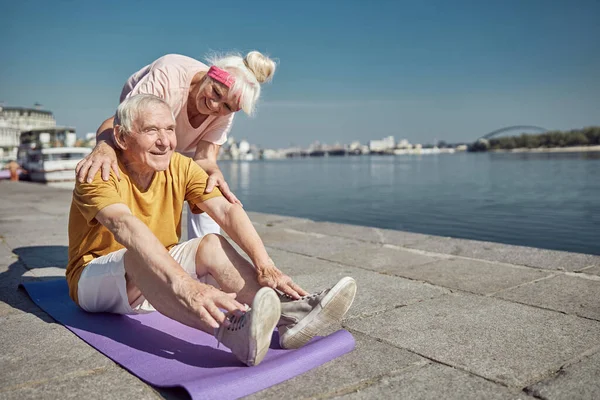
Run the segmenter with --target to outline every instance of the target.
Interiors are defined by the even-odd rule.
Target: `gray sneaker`
[[[264,358],[269,348],[274,328],[279,320],[281,311],[279,297],[272,288],[264,287],[258,291],[253,300],[251,308],[246,312],[239,316],[233,315],[229,315],[230,326],[226,328],[223,324],[217,329],[216,336],[219,343],[223,343],[242,362],[249,366],[258,365]]]
[[[282,313],[278,325],[280,347],[287,349],[294,349],[302,346],[315,336],[334,324],[340,324],[343,317],[351,306],[355,296],[357,288],[355,280],[350,277],[344,277],[336,285],[329,289],[311,295],[305,296],[298,300],[294,300],[287,295],[280,295]]]

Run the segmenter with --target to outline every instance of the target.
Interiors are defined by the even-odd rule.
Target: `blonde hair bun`
[[[276,62],[261,53],[257,51],[251,51],[246,55],[244,59],[244,63],[249,70],[253,73],[259,83],[263,83],[271,80],[276,68]]]

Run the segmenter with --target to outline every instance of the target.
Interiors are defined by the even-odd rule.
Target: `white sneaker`
[[[267,287],[263,287],[257,292],[250,308],[248,311],[239,316],[233,315],[227,315],[231,325],[226,328],[223,324],[218,329],[216,335],[218,342],[223,344],[230,349],[233,354],[242,362],[249,366],[258,365],[264,358],[269,348],[273,331],[280,317],[281,310],[279,298],[273,289]]]
[[[287,349],[299,348],[315,336],[334,324],[341,324],[342,319],[352,304],[357,290],[356,281],[350,277],[344,277],[336,285],[329,289],[311,295],[305,296],[298,300],[294,300],[288,296],[280,295],[281,305],[281,317],[277,325],[278,327],[281,347]]]

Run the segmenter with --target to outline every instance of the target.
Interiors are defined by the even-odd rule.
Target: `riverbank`
[[[344,275],[354,276],[359,286],[357,298],[343,324],[356,338],[357,346],[352,353],[298,377],[253,395],[252,399],[308,398],[495,399],[587,399],[600,398],[600,307],[600,256],[563,252],[349,225],[329,223],[269,214],[249,212],[251,218],[277,265],[308,290],[321,290]],[[72,191],[22,182],[0,182],[0,399],[118,398],[155,399],[187,398],[180,390],[157,390],[140,381],[69,332],[34,305],[17,284],[28,280],[59,279],[64,276],[68,241],[66,229]]]
[[[573,146],[569,147],[535,148],[519,148],[508,150],[499,149],[493,150],[489,150],[489,152],[500,153],[520,153],[524,152],[541,153],[557,153],[580,152],[600,152],[600,145],[596,145],[594,146]]]

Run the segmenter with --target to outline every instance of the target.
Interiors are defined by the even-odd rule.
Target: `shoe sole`
[[[250,366],[257,365],[263,360],[270,346],[272,335],[281,314],[281,307],[279,299],[274,290],[263,286],[256,294],[252,304],[252,318],[250,322],[250,336],[255,339],[250,341],[249,356],[246,364]]]
[[[336,323],[340,323],[343,317],[351,306],[354,300],[357,288],[356,281],[350,277],[345,277],[339,281],[319,303],[320,307],[316,307],[305,317],[292,328],[287,331],[281,336],[280,345],[286,349],[294,349],[302,346],[315,336],[319,334],[326,328]]]

